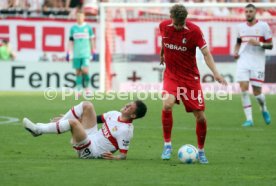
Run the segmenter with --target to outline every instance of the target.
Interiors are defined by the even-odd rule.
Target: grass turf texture
[[[206,101],[206,112],[208,124],[208,133],[206,143],[206,153],[210,163],[206,165],[195,164],[191,165],[181,164],[177,158],[177,150],[185,143],[196,145],[195,122],[192,114],[186,114],[182,105],[174,107],[173,154],[171,161],[164,161],[160,159],[163,144],[162,140],[161,117],[161,101],[146,100],[148,111],[146,118],[135,121],[134,137],[131,143],[127,161],[92,160],[81,160],[77,158],[69,143],[70,133],[59,135],[45,135],[35,138],[25,131],[20,123],[13,123],[0,125],[0,185],[21,185],[102,185],[208,185],[212,186],[219,185],[276,185],[276,155],[275,151],[276,139],[276,96],[267,95],[267,101],[272,117],[272,122],[270,126],[265,125],[256,101],[252,98],[255,126],[250,128],[242,128],[241,125],[244,120],[244,116],[241,105],[239,96],[233,96],[233,101]],[[0,115],[19,118],[21,123],[22,118],[26,116],[36,122],[46,122],[54,116],[64,113],[72,106],[80,102],[68,97],[64,102],[59,97],[53,101],[49,101],[44,98],[42,93],[9,93],[1,92],[0,97]],[[116,110],[129,101],[112,101],[104,100],[102,101],[93,101],[98,114],[111,110]]]

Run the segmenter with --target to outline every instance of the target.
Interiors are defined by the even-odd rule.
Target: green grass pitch
[[[257,186],[276,185],[276,95],[267,95],[267,101],[272,117],[272,122],[270,126],[266,126],[262,118],[256,100],[252,98],[255,126],[250,128],[242,128],[241,125],[244,120],[244,116],[239,96],[233,96],[233,100],[223,101],[215,100],[206,102],[206,111],[208,126],[208,131],[205,149],[209,161],[208,165],[195,164],[191,165],[181,164],[177,158],[177,151],[183,143],[196,145],[195,122],[192,115],[186,113],[182,105],[174,107],[173,150],[173,158],[169,161],[164,161],[160,159],[162,149],[161,108],[161,101],[146,100],[148,107],[148,115],[144,118],[135,122],[134,138],[131,143],[127,161],[91,160],[84,160],[78,159],[69,142],[70,133],[59,135],[45,135],[35,138],[25,131],[21,124],[22,118],[26,116],[36,122],[46,122],[54,116],[64,113],[72,106],[80,102],[68,97],[64,102],[60,97],[50,102],[44,98],[42,93],[19,93],[1,92],[0,97],[0,116],[6,116],[20,118],[19,122],[0,125],[0,186],[7,186],[18,185],[22,186],[43,185],[51,186],[58,185],[135,185],[139,186],[144,185],[164,185],[169,186],[173,185],[218,186],[230,185],[232,186],[243,185]],[[93,100],[98,114],[111,110],[116,110],[129,101],[110,100],[97,101]],[[5,121],[1,117],[0,122]]]

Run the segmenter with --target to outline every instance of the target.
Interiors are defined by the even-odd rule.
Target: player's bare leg
[[[96,132],[94,131],[98,129],[94,127],[97,125],[96,114],[94,107],[92,103],[87,101],[83,101],[82,104],[83,111],[82,115],[80,119],[82,127],[85,129],[87,135],[88,134],[92,132]],[[76,144],[77,141],[73,137],[71,141],[72,144]]]
[[[59,120],[74,119],[78,119],[85,130],[86,130],[87,134],[89,134],[90,130],[90,129],[93,130],[95,129],[92,129],[97,124],[96,117],[96,113],[94,107],[92,103],[87,101],[84,101],[79,104],[73,107],[62,117],[57,120],[57,121]],[[76,143],[73,138],[71,141],[72,144]],[[97,129],[96,127],[95,130]]]
[[[92,128],[97,124],[97,120],[96,117],[97,119],[96,113],[94,107],[94,106],[91,102],[85,101],[83,103],[83,113],[81,119],[81,124],[83,125],[84,129],[88,129]]]
[[[80,120],[69,120],[70,122],[72,137],[74,141],[74,143],[82,143],[85,139],[86,141],[87,135],[86,133],[85,130],[82,125],[79,121]]]
[[[164,144],[164,148],[161,157],[164,160],[169,160],[171,156],[172,150],[171,137],[171,133],[173,125],[172,109],[175,103],[176,99],[174,95],[168,94],[166,94],[162,97],[164,98],[163,102],[162,119],[163,132]]]
[[[205,155],[204,147],[207,131],[207,126],[206,117],[204,113],[204,111],[193,111],[193,113],[196,119],[196,131],[198,146],[199,158],[199,162],[202,164],[207,164],[208,162],[208,161]]]
[[[262,114],[266,124],[269,125],[271,122],[271,118],[268,110],[267,109],[265,97],[263,93],[262,94],[262,89],[261,87],[253,86],[252,85],[253,91],[253,93],[259,104],[261,108]]]
[[[241,125],[245,127],[252,126],[253,126],[252,109],[251,101],[250,99],[250,95],[248,89],[249,91],[249,82],[247,81],[241,81],[243,82],[239,82],[241,90],[242,97],[241,95],[242,103],[243,107],[246,118],[246,121]]]

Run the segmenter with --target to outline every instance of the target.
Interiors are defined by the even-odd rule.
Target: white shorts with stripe
[[[265,75],[264,71],[263,69],[257,70],[259,69],[253,69],[241,68],[237,68],[236,77],[237,82],[242,82],[244,81],[252,83],[250,84],[257,87],[261,87],[264,81]]]
[[[81,142],[77,144],[74,144],[73,147],[77,153],[79,158],[85,159],[94,158],[99,158],[100,156],[100,155],[97,151],[96,145],[93,139],[94,138],[96,137],[98,130],[97,126],[96,124],[93,128],[85,130],[87,134],[87,138]]]

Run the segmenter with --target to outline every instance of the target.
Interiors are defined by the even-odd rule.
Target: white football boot
[[[23,121],[23,125],[27,131],[28,131],[35,137],[36,137],[42,134],[41,132],[35,124],[27,118],[24,118]]]

